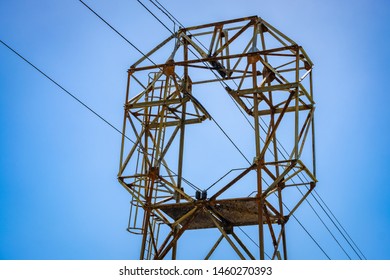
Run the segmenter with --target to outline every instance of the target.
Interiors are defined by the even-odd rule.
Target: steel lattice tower
[[[224,238],[241,259],[265,259],[265,246],[269,243],[272,249],[268,256],[272,259],[287,259],[286,232],[286,223],[315,187],[314,110],[312,75],[313,64],[302,47],[259,17],[254,16],[180,29],[132,65],[128,71],[127,89],[124,109],[123,132],[118,179],[121,184],[132,196],[130,216],[128,230],[142,236],[140,259],[175,259],[179,240],[187,230],[215,229],[220,232],[220,237],[210,249],[204,258],[209,259]],[[211,194],[201,190],[193,191],[187,178],[183,178],[183,163],[186,126],[199,126],[213,118],[197,98],[197,86],[220,82],[222,88],[240,108],[252,123],[254,153],[248,166],[236,173],[226,182],[217,186],[217,190]],[[252,236],[258,243],[259,251],[250,250],[236,232],[235,227],[257,227],[256,236]],[[234,188],[243,188],[242,196],[231,197],[227,194]],[[242,179],[251,177],[252,183],[241,185]],[[165,61],[156,64],[154,57],[165,57]],[[291,190],[299,188],[301,195],[293,194]],[[125,135],[133,137],[134,142],[127,141]],[[206,72],[211,78],[201,74]]]

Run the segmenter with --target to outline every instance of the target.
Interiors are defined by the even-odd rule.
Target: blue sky
[[[117,182],[116,177],[119,161],[120,135],[88,111],[2,45],[0,47],[0,259],[133,259],[138,257],[139,239],[126,231],[130,196]],[[317,104],[316,115],[317,175],[319,182],[316,189],[368,259],[390,259],[390,192],[387,177],[390,170],[389,96],[387,87],[390,40],[390,4],[386,1],[219,1],[174,1],[160,0],[184,25],[189,26],[247,16],[258,15],[303,46],[314,63],[314,93]],[[141,56],[78,1],[4,1],[0,3],[0,38],[116,126],[121,128],[122,114],[128,67]],[[170,34],[135,1],[114,0],[108,1],[96,0],[86,2],[141,50],[148,51]],[[296,215],[332,259],[348,258],[305,203]],[[291,220],[288,226],[289,257],[293,259],[325,259],[324,255],[295,221]],[[194,258],[202,258],[195,245],[209,236],[208,231],[188,234],[188,249],[193,244]],[[194,167],[193,173],[185,171],[195,182],[203,171]],[[235,152],[227,142],[215,144],[223,151]],[[236,258],[230,251],[217,253],[219,258]],[[352,258],[357,257],[343,240],[338,236]],[[236,137],[238,128],[227,128]],[[317,204],[310,198],[316,209],[323,215]],[[172,24],[164,17],[166,25]]]

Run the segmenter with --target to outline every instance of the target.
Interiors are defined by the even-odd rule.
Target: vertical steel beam
[[[180,136],[178,165],[177,188],[180,189],[182,188],[182,182],[183,164],[184,150],[185,130],[186,108],[186,102],[183,98],[182,105],[182,110],[180,126]],[[185,66],[184,71],[184,91],[187,91],[188,75],[188,68],[189,67]],[[188,61],[188,43],[189,42],[185,41],[184,46],[184,61]],[[172,249],[172,260],[176,260],[177,250],[177,242],[175,242]],[[176,203],[180,203],[180,194],[176,190],[175,193]],[[179,227],[175,226],[174,230],[175,236],[180,228]]]
[[[295,89],[295,142],[294,149],[295,159],[298,159],[299,157],[298,147],[299,143],[299,87],[298,85]],[[300,78],[299,75],[299,49],[296,45],[295,49],[296,55],[296,61],[295,78],[295,82],[298,83]]]
[[[312,158],[313,174],[315,178],[316,176],[316,161],[315,142],[315,129],[314,116],[314,112],[313,110],[313,114],[311,122],[312,122],[312,135],[311,139],[312,143]],[[312,71],[311,71],[309,76],[310,78],[310,94],[312,98],[313,99],[314,99],[313,88],[313,82]]]
[[[122,170],[124,150],[125,142],[125,138],[127,118],[127,111],[125,108],[124,113],[123,123],[122,130],[122,139],[121,143],[120,160],[120,164],[119,168],[120,172]],[[125,103],[123,104],[127,104],[129,96],[130,84],[131,74],[132,74],[130,69],[128,72],[127,86],[126,89]],[[119,177],[122,174],[118,174]]]
[[[257,182],[257,197],[259,198],[258,213],[258,221],[259,243],[259,251],[260,259],[263,260],[265,259],[264,246],[264,236],[263,208],[262,185],[262,165],[265,161],[259,156],[261,155],[260,138],[259,107],[259,100],[257,91],[255,90],[253,97],[254,108],[253,111],[254,122],[255,132],[255,142],[256,160]],[[248,61],[252,66],[252,85],[253,89],[257,89],[257,69],[256,65],[257,61],[257,57],[253,56],[249,56]]]

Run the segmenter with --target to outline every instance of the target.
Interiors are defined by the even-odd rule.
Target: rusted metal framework
[[[266,254],[270,259],[287,259],[286,234],[286,223],[315,187],[314,120],[315,103],[313,99],[312,72],[313,64],[303,48],[261,18],[254,16],[181,29],[161,43],[130,67],[124,109],[123,132],[118,179],[121,184],[132,196],[128,231],[142,236],[140,259],[176,259],[179,240],[187,230],[214,229],[220,232],[220,237],[210,249],[204,259],[209,259],[222,240],[226,240],[241,259],[265,259]],[[217,190],[209,194],[201,188],[194,192],[188,178],[183,178],[183,163],[186,127],[210,121],[212,117],[205,107],[196,99],[198,85],[206,85],[220,82],[222,89],[251,120],[253,129],[253,161],[238,172],[228,172],[230,180],[218,181]],[[250,249],[235,231],[236,227],[256,227],[256,236],[251,236],[259,243],[256,252]],[[240,188],[241,196],[228,196],[229,190]],[[130,143],[124,135],[130,136],[135,140]]]

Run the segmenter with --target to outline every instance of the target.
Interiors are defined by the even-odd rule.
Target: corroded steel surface
[[[212,203],[208,201],[202,204],[202,206],[206,207],[216,214],[221,221],[224,227],[241,226],[255,225],[258,224],[258,199],[254,198],[244,198],[240,199],[231,199],[219,200]],[[196,202],[192,203],[186,203],[166,204],[158,208],[168,215],[175,221],[179,219],[196,206]],[[189,225],[188,229],[217,228],[207,213],[202,211],[195,217]],[[277,216],[271,215],[270,217],[271,223],[281,223]],[[265,217],[263,223],[267,223]],[[186,220],[182,221],[186,223]]]

